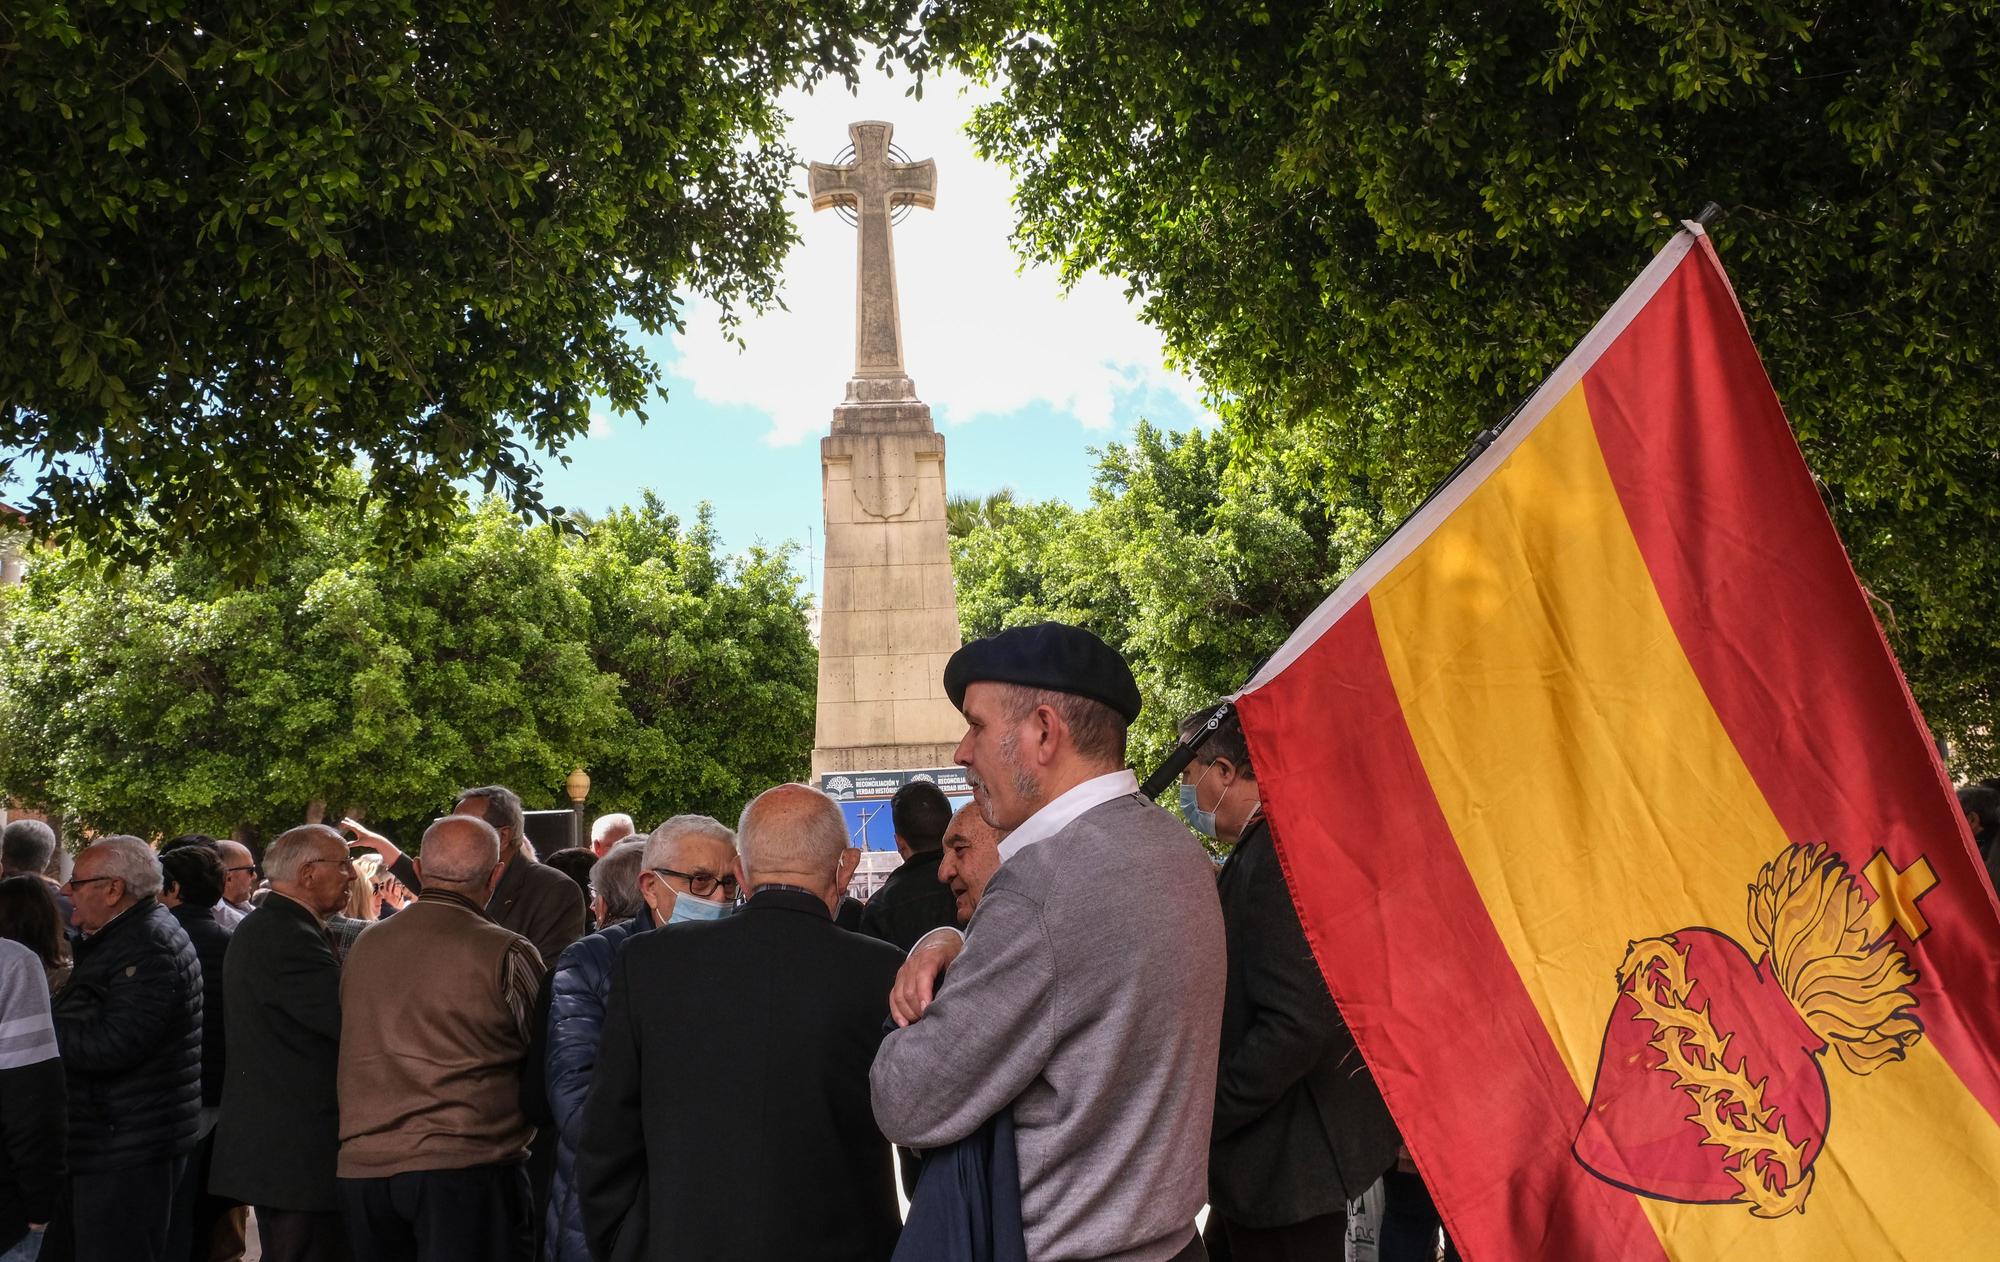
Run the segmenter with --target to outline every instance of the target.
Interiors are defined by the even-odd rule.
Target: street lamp
[[[572,824],[572,846],[584,845],[584,804],[591,788],[591,778],[583,768],[578,767],[570,773],[565,782],[565,790],[572,804],[573,819]]]

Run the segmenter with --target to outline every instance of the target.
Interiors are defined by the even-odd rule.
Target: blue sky
[[[848,142],[847,123],[872,117],[893,122],[896,142],[914,159],[933,158],[939,167],[936,209],[912,211],[894,232],[907,366],[947,442],[946,476],[951,492],[982,495],[1007,486],[1025,498],[1085,498],[1095,464],[1088,450],[1127,437],[1142,417],[1172,429],[1200,423],[1205,414],[1192,384],[1163,367],[1158,335],[1140,322],[1115,281],[1089,276],[1066,295],[1048,269],[1023,269],[1009,247],[1011,183],[1003,169],[975,158],[962,127],[979,97],[958,80],[932,81],[920,103],[904,95],[908,80],[866,77],[855,95],[838,83],[787,96],[788,138],[803,159],[832,160]],[[855,230],[832,212],[812,213],[801,174],[792,211],[803,238],[786,262],[783,309],[745,320],[742,350],[723,339],[711,308],[691,306],[685,335],[648,342],[671,398],[647,408],[647,422],[601,409],[589,435],[568,447],[570,466],[543,463],[548,502],[597,513],[633,501],[649,488],[684,517],[709,500],[725,548],[799,543],[801,571],[812,569],[806,545],[821,532],[818,447],[853,365]]]
[[[894,230],[907,366],[947,442],[947,481],[951,492],[981,495],[1008,486],[1024,497],[1083,500],[1095,465],[1088,449],[1126,437],[1141,417],[1177,429],[1203,417],[1194,386],[1164,368],[1157,334],[1140,322],[1116,282],[1091,276],[1066,295],[1048,269],[1023,269],[1008,247],[1011,184],[1003,169],[975,158],[961,129],[978,98],[954,80],[930,84],[921,103],[904,96],[905,82],[874,76],[853,97],[839,84],[786,98],[790,140],[804,159],[831,160],[847,142],[847,123],[873,117],[895,123],[895,141],[913,158],[938,162],[936,210],[915,210]],[[853,364],[854,230],[832,212],[813,213],[800,188],[792,209],[803,239],[784,269],[784,309],[745,322],[743,350],[723,341],[710,310],[694,307],[686,336],[648,346],[665,371],[669,402],[649,407],[647,423],[606,412],[594,417],[592,436],[571,447],[572,466],[546,471],[551,502],[596,511],[631,501],[649,487],[680,512],[710,500],[725,547],[817,540],[820,529],[818,446]]]

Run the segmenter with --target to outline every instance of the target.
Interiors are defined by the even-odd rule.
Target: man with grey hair
[[[728,827],[707,815],[683,814],[666,819],[646,840],[643,864],[638,875],[639,893],[657,924],[720,919],[733,904],[738,887],[736,836]]]
[[[613,848],[592,871],[594,896],[604,929],[583,938],[564,951],[553,974],[545,1059],[548,1098],[557,1133],[556,1161],[544,1223],[545,1257],[550,1262],[590,1262],[574,1171],[585,1102],[595,1068],[614,959],[628,939],[655,926],[654,906],[664,907],[666,917],[686,920],[689,907],[719,907],[726,892],[718,877],[729,875],[728,893],[733,894],[735,853],[731,830],[708,816],[682,815],[668,820],[651,838],[626,841]],[[642,869],[650,858],[657,871],[643,876],[651,895],[641,895]],[[689,882],[701,883],[704,894],[691,893]]]
[[[632,838],[613,846],[591,869],[589,893],[594,921],[602,929],[630,921],[646,907],[639,890],[639,881],[646,845],[646,839]]]
[[[134,836],[114,835],[98,839],[78,856],[68,886],[80,933],[71,980],[54,1000],[52,1017],[68,1080],[69,1194],[63,1213],[50,1229],[50,1256],[150,1261],[165,1256],[176,1185],[198,1134],[201,1117],[202,980],[196,952],[184,930],[157,898],[163,884],[159,860],[147,844]]]
[[[535,1244],[531,1192],[524,1164],[534,1132],[521,1104],[520,1067],[529,1050],[543,964],[531,942],[487,919],[482,911],[504,870],[501,836],[488,822],[473,815],[456,814],[437,821],[426,831],[415,869],[423,888],[416,902],[359,936],[343,967],[339,1091],[341,1145],[336,1172],[350,1240],[357,1257],[422,1262],[463,1259],[530,1262]],[[578,914],[583,910],[572,882],[556,873]]]
[[[335,1166],[339,1140],[336,1082],[341,1028],[339,964],[324,921],[346,902],[354,871],[344,838],[325,825],[302,825],[280,835],[265,851],[272,891],[233,934],[223,967],[227,1068],[209,1186],[216,1196],[255,1208],[265,1262],[345,1262],[350,1257],[336,1193]]]
[[[41,875],[47,867],[58,843],[53,828],[43,820],[23,818],[9,822],[0,834],[0,877],[28,874]]]
[[[34,875],[44,880],[51,888],[66,927],[74,928],[71,900],[60,889],[61,882],[48,876],[50,867],[56,864],[59,856],[58,838],[50,825],[41,819],[18,819],[8,823],[0,836],[0,878],[22,875]]]
[[[637,830],[631,815],[623,813],[611,813],[600,816],[594,821],[591,831],[591,849],[600,860],[607,855],[613,847],[634,836]]]
[[[818,1260],[888,1259],[900,1229],[889,1148],[869,1113],[866,1076],[887,1016],[886,996],[902,956],[892,946],[835,928],[831,915],[858,861],[838,806],[819,789],[783,784],[753,799],[739,820],[737,872],[751,896],[738,914],[710,923],[675,924],[628,940],[616,959],[599,1058],[586,1106],[577,1173],[587,1238],[594,1256],[627,1259],[730,1258]]]

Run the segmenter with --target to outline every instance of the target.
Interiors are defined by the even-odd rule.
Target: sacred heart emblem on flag
[[[1778,1217],[1804,1208],[1831,1119],[1823,1059],[1829,1050],[1848,1072],[1864,1075],[1901,1058],[1922,1035],[1907,957],[1887,938],[1888,921],[1862,893],[1843,861],[1820,846],[1792,845],[1763,868],[1749,890],[1749,937],[1764,953],[1755,960],[1741,944],[1710,927],[1690,927],[1632,943],[1617,973],[1619,992],[1606,1028],[1595,1086],[1572,1150],[1577,1160],[1598,1178],[1643,1195],[1683,1203],[1744,1203],[1758,1217]]]

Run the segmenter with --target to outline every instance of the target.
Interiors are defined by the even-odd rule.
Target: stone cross
[[[903,359],[891,232],[891,211],[904,204],[934,208],[936,175],[932,160],[907,163],[890,161],[891,123],[864,120],[849,125],[855,160],[843,166],[816,162],[810,165],[809,187],[814,211],[844,205],[852,208],[858,222],[858,244],[855,378],[902,379],[907,377]]]

